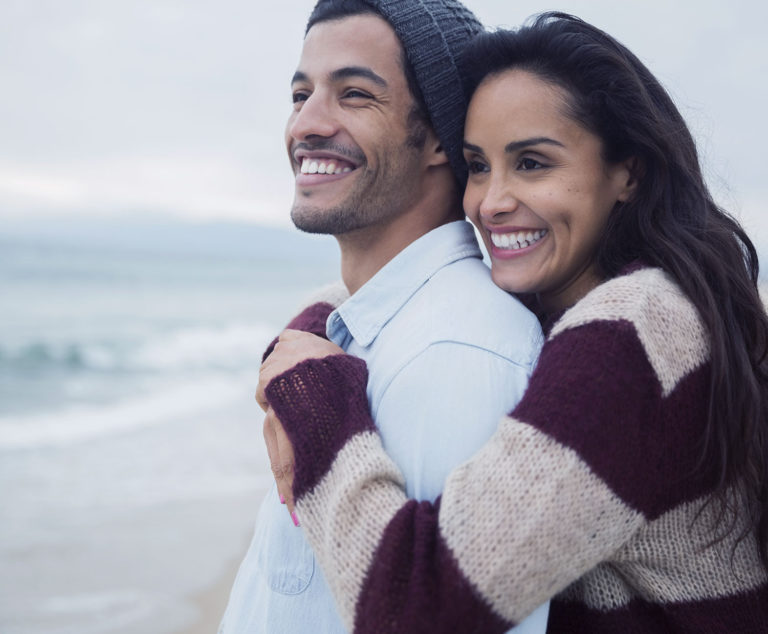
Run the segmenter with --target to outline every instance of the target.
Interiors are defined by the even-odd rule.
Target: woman
[[[465,129],[465,157],[470,171],[464,207],[486,242],[496,283],[510,292],[526,294],[548,330],[548,338],[524,398],[477,457],[453,472],[435,505],[406,500],[397,468],[385,456],[367,411],[364,364],[317,337],[288,330],[263,366],[259,397],[277,431],[279,458],[296,463],[293,485],[297,511],[349,625],[361,632],[502,632],[551,596],[549,632],[768,632],[768,431],[767,320],[757,292],[757,255],[743,229],[714,204],[703,181],[692,137],[666,92],[633,54],[606,34],[571,16],[547,13],[518,31],[482,35],[466,54],[471,100]]]

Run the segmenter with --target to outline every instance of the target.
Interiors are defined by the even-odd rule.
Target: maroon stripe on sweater
[[[298,315],[292,319],[286,327],[286,329],[300,330],[306,332],[314,334],[323,338],[327,339],[326,328],[327,317],[335,309],[331,304],[324,302],[318,302],[307,307]],[[276,336],[269,345],[263,354],[262,363],[271,354],[278,341]]]
[[[657,634],[664,633],[687,634],[749,634],[768,633],[768,586],[764,585],[753,591],[732,596],[700,601],[659,605],[637,599],[621,609],[605,612],[590,609],[580,603],[553,600],[550,606],[547,634]]]
[[[632,324],[626,321],[594,322],[564,331],[547,343],[524,396],[512,414],[517,419],[535,426],[561,443],[575,450],[598,476],[628,504],[652,519],[686,500],[691,500],[711,490],[711,483],[692,475],[696,469],[700,448],[691,440],[702,436],[703,424],[699,413],[707,408],[700,401],[707,396],[707,366],[702,367],[681,380],[670,395],[663,399],[661,385]]]
[[[463,575],[455,559],[439,534],[438,517],[440,502],[440,497],[435,503],[410,501],[404,505],[388,525],[370,567],[356,606],[355,632],[362,634],[406,633],[413,634],[443,632],[489,634],[506,632],[512,625],[496,615]]]
[[[340,354],[317,359],[308,359],[272,379],[265,389],[267,400],[285,429],[293,445],[295,464],[293,491],[297,499],[313,488],[329,470],[338,452],[353,435],[363,431],[376,430],[370,415],[366,391],[367,381],[367,368],[364,361],[354,356]]]

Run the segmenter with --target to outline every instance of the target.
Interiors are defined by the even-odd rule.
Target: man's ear
[[[429,167],[437,166],[450,163],[447,155],[443,149],[442,144],[437,136],[431,128],[427,129],[425,148],[425,156]]]

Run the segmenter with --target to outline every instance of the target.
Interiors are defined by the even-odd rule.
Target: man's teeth
[[[346,173],[351,172],[352,168],[348,166],[340,167],[334,161],[316,160],[304,158],[301,165],[301,174],[323,174]]]
[[[498,248],[517,250],[531,245],[543,238],[547,234],[547,230],[538,230],[531,232],[532,231],[525,232],[525,231],[502,234],[500,233],[491,233],[491,240],[494,246]]]

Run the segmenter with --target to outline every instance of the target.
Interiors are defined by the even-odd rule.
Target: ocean
[[[305,236],[295,231],[233,225],[188,225],[179,222],[0,223],[0,633],[9,634],[161,633],[182,631],[199,617],[194,599],[244,553],[256,509],[271,480],[261,438],[261,413],[253,398],[262,352],[271,339],[316,288],[338,279],[338,254],[332,239]]]

